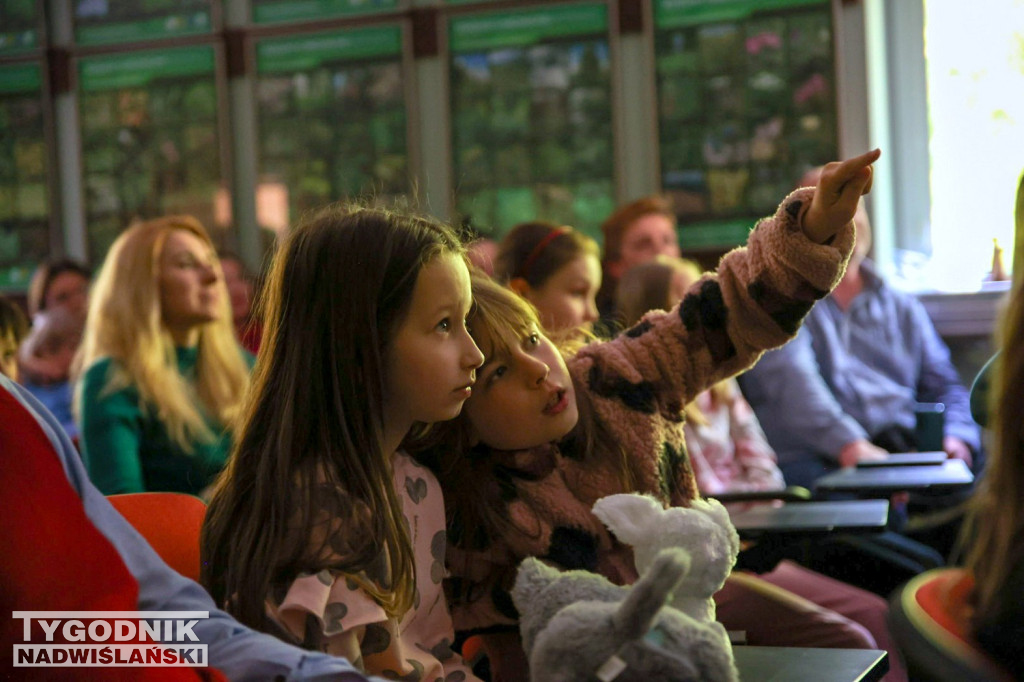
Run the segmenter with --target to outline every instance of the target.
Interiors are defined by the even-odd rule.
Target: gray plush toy
[[[666,605],[674,589],[688,576],[692,563],[690,555],[682,548],[668,548],[658,554],[638,581],[630,588],[616,586],[602,576],[584,571],[559,571],[533,558],[525,559],[520,566],[511,597],[520,613],[524,647],[529,660],[532,682],[698,682],[735,682],[738,678],[730,646],[720,623],[702,622]]]

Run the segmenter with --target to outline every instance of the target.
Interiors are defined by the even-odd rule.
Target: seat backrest
[[[923,572],[896,590],[890,601],[889,622],[891,633],[905,660],[911,679],[932,682],[1002,682],[1010,679],[972,643],[967,622],[971,611],[968,600],[973,588],[973,580],[970,574],[962,568],[943,567]]]
[[[203,501],[193,496],[181,493],[161,492],[146,492],[107,496],[108,500],[147,541],[162,559],[174,570],[191,579],[198,580],[200,568],[200,531],[207,508]]]

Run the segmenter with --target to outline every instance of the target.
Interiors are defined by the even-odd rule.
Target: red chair
[[[205,515],[206,507],[203,501],[196,497],[182,493],[160,492],[147,492],[107,496],[108,500],[147,541],[162,559],[172,568],[184,576],[198,581],[200,570],[200,531]]]
[[[971,610],[968,600],[973,588],[973,577],[963,568],[944,567],[930,570],[920,574],[896,590],[890,601],[889,623],[891,633],[905,660],[911,680],[934,682],[1002,682],[1012,679],[977,648],[971,639],[967,625]]]

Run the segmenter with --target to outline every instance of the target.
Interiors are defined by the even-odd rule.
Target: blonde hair
[[[680,301],[670,300],[672,279],[676,273],[682,273],[690,278],[690,285],[702,276],[703,270],[696,262],[688,259],[659,255],[652,261],[634,266],[625,273],[619,283],[616,293],[616,305],[627,326],[635,325],[649,310],[668,310]],[[712,401],[717,404],[729,402],[733,397],[734,390],[730,381],[722,381],[710,387]],[[684,409],[687,420],[694,424],[707,425],[709,421],[694,401],[691,401]]]
[[[131,385],[137,390],[141,409],[154,412],[164,425],[170,438],[187,453],[191,453],[195,441],[212,441],[215,437],[206,418],[211,418],[228,429],[232,428],[250,383],[248,366],[234,335],[228,294],[219,267],[220,309],[217,319],[201,326],[198,344],[198,360],[194,385],[178,372],[174,342],[162,319],[159,277],[159,261],[167,237],[174,229],[194,234],[214,251],[211,240],[203,226],[192,216],[169,216],[136,224],[121,234],[110,249],[94,285],[82,342],[73,364],[73,376],[76,380],[83,371],[102,358],[113,359],[104,392],[111,392]],[[76,386],[75,407],[80,411],[81,385]],[[195,406],[197,397],[206,411]]]
[[[966,563],[974,575],[976,616],[981,621],[997,611],[1010,573],[1024,558],[1024,471],[1024,399],[1020,390],[1024,383],[1024,356],[1019,351],[1024,345],[1024,277],[1017,277],[999,333],[1001,353],[995,361],[989,398],[989,409],[993,446],[987,461],[985,474],[971,500],[965,533],[971,544]]]

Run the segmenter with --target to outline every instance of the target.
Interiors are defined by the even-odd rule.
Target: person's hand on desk
[[[972,465],[972,455],[969,446],[963,441],[958,438],[951,436],[945,436],[943,442],[943,449],[951,459],[961,459],[970,468]]]
[[[842,449],[839,455],[839,463],[843,468],[855,466],[859,461],[879,461],[888,458],[888,452],[864,439],[859,439],[846,444]]]

